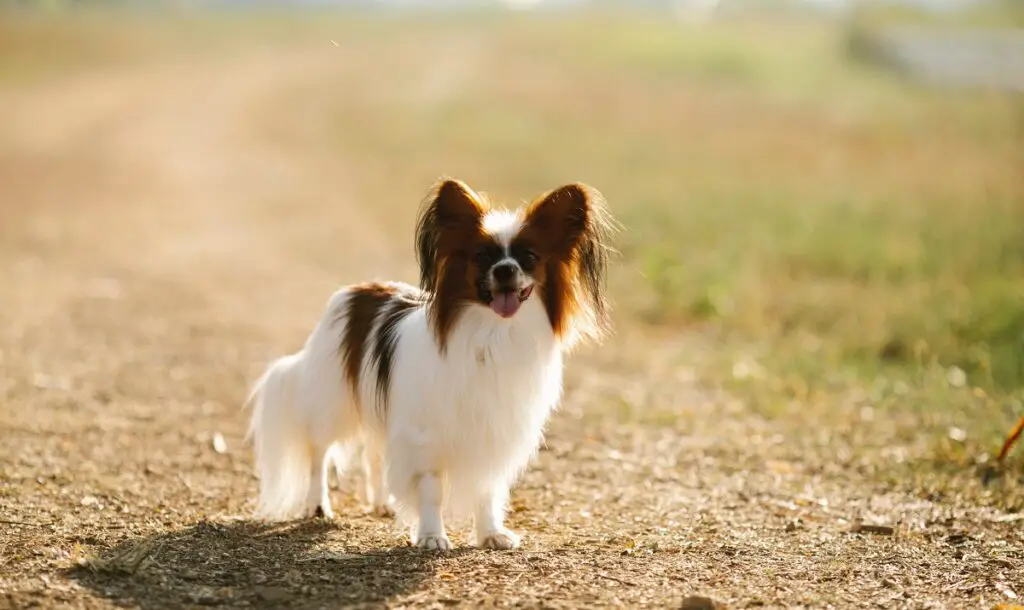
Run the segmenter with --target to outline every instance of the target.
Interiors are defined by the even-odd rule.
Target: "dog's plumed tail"
[[[343,365],[339,347],[345,323],[344,311],[349,296],[343,290],[332,297],[321,322],[299,352],[274,360],[252,387],[247,403],[253,406],[249,435],[254,444],[260,487],[255,516],[269,521],[312,516],[320,509],[326,514],[331,510],[327,493],[327,473],[331,464],[341,471],[352,454],[352,446],[359,441],[361,417],[340,374]]]
[[[276,520],[298,516],[304,505],[310,481],[313,458],[306,427],[298,410],[297,400],[305,353],[300,352],[275,360],[254,385],[250,395],[253,411],[249,433],[254,442],[257,468],[260,478],[259,498],[256,513],[257,518]]]

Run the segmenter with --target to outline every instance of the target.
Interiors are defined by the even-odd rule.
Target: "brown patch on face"
[[[430,293],[429,316],[439,348],[443,352],[446,346],[447,338],[463,307],[477,298],[475,253],[486,243],[493,243],[492,238],[483,232],[482,219],[488,207],[481,197],[460,181],[448,179],[439,183],[426,198],[417,226],[416,240],[421,287]]]
[[[542,289],[542,298],[553,329],[564,345],[570,345],[578,339],[600,339],[609,328],[608,305],[603,291],[609,251],[608,240],[616,225],[607,211],[603,196],[593,188],[579,183],[564,186],[539,197],[526,210],[524,226],[511,245],[512,255]],[[429,316],[439,348],[443,352],[450,332],[463,308],[470,302],[483,300],[479,284],[485,269],[475,255],[495,240],[483,231],[482,220],[488,208],[486,202],[462,182],[447,179],[435,186],[425,200],[417,225],[416,241],[421,287],[429,293]]]
[[[371,331],[377,316],[398,291],[395,286],[377,283],[368,283],[351,287],[346,311],[346,317],[341,346],[344,373],[354,398],[358,401],[360,375]]]
[[[609,306],[603,293],[609,248],[607,243],[614,224],[598,191],[582,184],[569,184],[539,197],[526,209],[524,227],[513,241],[512,247],[533,251],[538,257],[537,266],[531,274],[542,287],[542,297],[554,334],[570,345],[576,338],[598,340],[605,334],[609,325],[608,314]]]

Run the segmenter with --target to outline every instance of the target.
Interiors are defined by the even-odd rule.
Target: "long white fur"
[[[300,352],[276,360],[254,386],[252,397],[255,404],[251,425],[260,479],[258,515],[269,520],[311,515],[319,505],[328,510],[326,463],[331,449],[363,442],[368,494],[380,513],[391,494],[401,517],[413,525],[413,541],[429,548],[450,549],[440,514],[433,505],[443,500],[451,512],[475,516],[477,543],[506,548],[519,544],[517,537],[502,526],[509,489],[539,447],[547,418],[559,401],[562,389],[562,352],[538,293],[527,300],[512,319],[503,319],[484,305],[468,304],[449,335],[445,353],[440,353],[424,306],[414,309],[397,325],[397,343],[391,370],[391,388],[386,408],[376,409],[376,371],[370,364],[372,349],[365,349],[357,404],[343,377],[341,350],[349,292],[343,288],[331,297],[320,321]],[[484,222],[489,231],[506,242],[517,232],[518,216],[497,213]],[[376,455],[384,472],[379,478],[373,470]]]

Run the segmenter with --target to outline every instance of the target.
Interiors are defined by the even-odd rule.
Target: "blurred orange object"
[[[1006,456],[1024,431],[1024,417],[1021,417],[1005,441],[998,456],[998,461],[1003,461]]]

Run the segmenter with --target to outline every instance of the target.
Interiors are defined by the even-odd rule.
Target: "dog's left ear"
[[[604,290],[611,247],[610,240],[618,226],[609,214],[604,197],[598,190],[581,183],[571,183],[553,190],[539,197],[527,208],[525,222],[543,237],[540,249],[544,250],[549,262],[559,265],[565,270],[574,302],[580,310],[576,312],[578,329],[584,335],[596,338],[604,334],[609,325],[609,309]]]
[[[574,183],[557,188],[537,198],[526,210],[526,223],[545,238],[543,246],[550,255],[558,257],[568,256],[576,247],[587,228],[590,209],[594,200],[603,201],[600,193],[584,184]]]
[[[444,261],[472,241],[472,237],[481,231],[482,218],[486,210],[486,206],[482,198],[463,182],[446,177],[434,185],[423,202],[416,228],[416,250],[420,271],[420,286],[426,290],[434,290],[439,276],[439,267]]]

